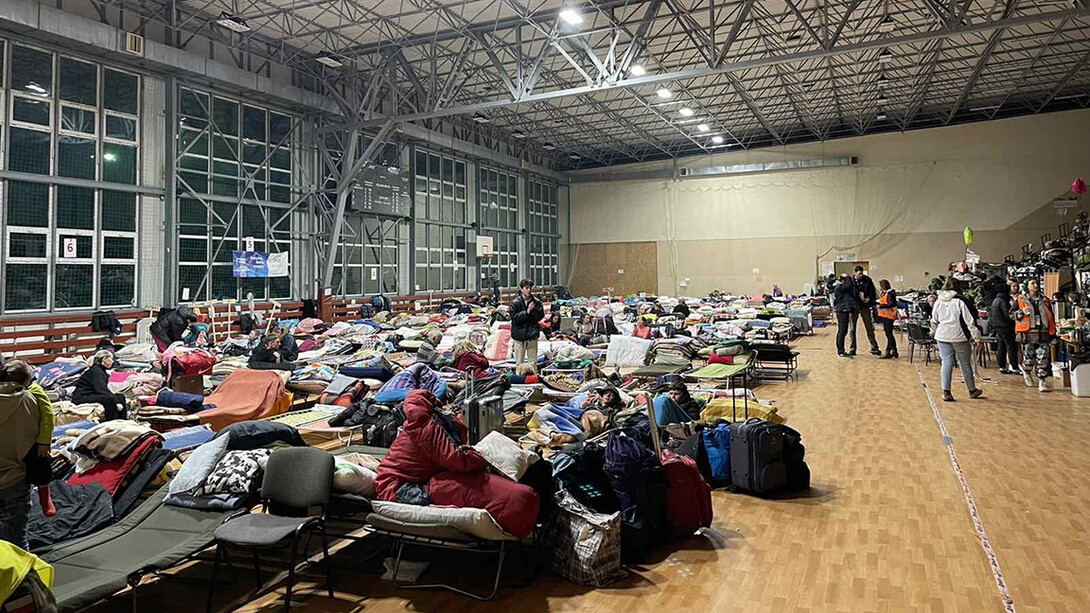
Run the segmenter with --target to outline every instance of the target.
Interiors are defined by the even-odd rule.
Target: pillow
[[[230,436],[229,450],[248,450],[266,447],[276,442],[283,442],[293,446],[307,446],[295,428],[286,424],[268,421],[245,421],[232,424],[220,430],[216,435],[217,439],[223,436]]]
[[[521,448],[517,443],[498,431],[492,431],[474,446],[493,467],[512,480],[518,481],[532,464],[540,458],[530,451]]]
[[[262,474],[271,450],[267,449],[258,449],[242,451],[227,451],[206,479],[200,491],[200,495],[231,494],[248,494],[256,488],[258,479]]]
[[[335,470],[333,480],[333,486],[335,490],[342,491],[367,497],[375,496],[375,482],[378,473],[370,469],[339,458],[335,458]]]
[[[194,492],[203,485],[206,479],[226,452],[231,439],[230,433],[219,436],[197,448],[184,463],[178,473],[170,483],[168,489],[168,495],[171,495]]]
[[[467,535],[485,540],[515,540],[514,537],[504,532],[486,510],[474,508],[428,507],[376,500],[371,503],[376,514],[402,523],[452,527]]]

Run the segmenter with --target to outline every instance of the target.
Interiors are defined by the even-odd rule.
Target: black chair
[[[286,549],[290,546],[291,553],[284,604],[285,613],[290,610],[292,589],[294,583],[298,544],[302,533],[316,529],[320,533],[325,564],[327,588],[330,599],[334,597],[331,568],[325,522],[326,510],[330,500],[334,469],[334,458],[329,452],[306,447],[275,450],[268,459],[261,489],[263,512],[245,515],[224,523],[213,533],[217,546],[210,584],[206,610],[211,611],[217,571],[221,558],[226,560],[226,546],[231,545],[252,549],[257,581],[261,585],[260,550]],[[314,507],[320,508],[320,515],[306,515]]]
[[[919,347],[925,352],[925,364],[930,364],[933,352],[937,349],[936,341],[930,336],[930,332],[927,330],[918,322],[910,321],[906,323],[909,339],[909,362],[913,362],[915,348]]]

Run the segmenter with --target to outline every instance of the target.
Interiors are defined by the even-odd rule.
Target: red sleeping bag
[[[467,446],[458,446],[433,416],[433,411],[438,410],[439,402],[432,393],[424,390],[414,390],[407,396],[403,406],[406,420],[402,431],[379,466],[375,489],[378,499],[397,502],[396,491],[405,483],[424,484],[430,499],[435,505],[485,509],[504,531],[520,539],[532,533],[538,516],[539,499],[532,488],[486,472],[486,461],[475,448]],[[458,420],[462,440],[467,440],[467,428]]]

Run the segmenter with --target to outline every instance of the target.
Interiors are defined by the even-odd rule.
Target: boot
[[[946,402],[951,402],[955,401],[954,397],[953,397],[951,392],[949,391],[944,390],[943,393],[943,401]]]
[[[1051,387],[1047,378],[1040,378],[1038,385],[1038,389],[1040,393],[1046,393],[1051,391]]]
[[[1028,387],[1034,387],[1034,382],[1032,372],[1028,370],[1024,370],[1022,372],[1025,384]]]

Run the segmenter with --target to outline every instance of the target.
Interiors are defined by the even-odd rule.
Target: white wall
[[[858,156],[859,166],[702,179],[577,183],[572,185],[572,244],[655,240],[658,244],[659,286],[650,292],[701,294],[716,288],[739,292],[767,291],[776,282],[789,291],[798,291],[815,276],[820,264],[850,251],[876,264],[876,277],[904,276],[903,287],[925,283],[925,273],[943,273],[950,261],[964,258],[961,230],[970,225],[978,232],[973,248],[988,260],[1002,257],[1065,221],[1073,221],[1074,213],[1060,218],[1051,205],[1052,198],[1064,193],[1075,176],[1090,176],[1090,142],[1080,135],[1090,134],[1090,111],[1076,111],[903,133],[879,135],[681,160],[679,166],[727,165],[753,162]],[[626,173],[672,166],[665,162],[606,170]],[[679,280],[690,278],[688,289],[677,289]]]

